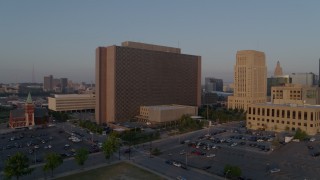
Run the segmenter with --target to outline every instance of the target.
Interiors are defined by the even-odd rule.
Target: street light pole
[[[185,162],[186,166],[186,170],[187,168],[188,158],[187,160],[188,156],[188,152],[189,148],[187,146],[186,157],[185,161],[187,162]]]

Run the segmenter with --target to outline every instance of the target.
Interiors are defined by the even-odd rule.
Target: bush
[[[161,154],[161,151],[157,148],[156,148],[152,150],[151,154],[157,156]]]
[[[241,176],[242,172],[240,168],[241,167],[236,166],[228,165],[229,164],[225,165],[224,170],[224,174],[228,177],[234,178],[239,177]]]
[[[302,129],[298,128],[294,136],[294,140],[295,139],[303,140],[307,138],[308,136],[306,132],[301,130]]]

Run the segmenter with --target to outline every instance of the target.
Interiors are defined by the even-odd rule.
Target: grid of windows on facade
[[[250,115],[267,116],[284,118],[288,118],[300,120],[306,120],[310,119],[311,121],[315,120],[319,120],[320,114],[320,112],[309,111],[297,110],[285,110],[269,108],[263,108],[253,107],[249,107],[249,111],[248,112]]]
[[[248,112],[248,120],[249,120],[248,124],[253,124],[249,121],[255,122],[253,121],[256,121],[258,126],[264,126],[268,125],[263,123],[275,123],[285,125],[301,126],[308,127],[308,123],[310,128],[311,127],[318,127],[319,125],[318,121],[320,116],[320,112],[319,111],[301,110],[291,109],[293,110],[285,110],[269,108],[249,107]],[[259,116],[261,117],[256,117]]]

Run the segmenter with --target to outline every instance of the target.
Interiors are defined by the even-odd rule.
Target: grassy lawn
[[[144,179],[157,180],[163,180],[164,178],[145,170],[131,164],[123,162],[124,163],[120,163],[95,169],[88,171],[60,178],[57,179],[60,180],[107,180],[138,180]]]

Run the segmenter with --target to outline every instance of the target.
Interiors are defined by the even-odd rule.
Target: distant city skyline
[[[0,83],[32,82],[32,73],[34,65],[35,82],[43,82],[43,77],[51,74],[60,77],[65,77],[76,82],[95,82],[95,47],[113,44],[120,45],[119,43],[125,41],[133,41],[182,48],[182,54],[194,54],[202,57],[202,85],[205,77],[215,77],[223,80],[226,85],[233,81],[233,67],[237,50],[257,50],[265,52],[268,71],[268,77],[272,75],[277,62],[280,61],[284,74],[311,72],[318,74],[320,31],[320,26],[318,22],[320,1],[268,1],[264,2],[246,1],[213,1],[205,0],[200,2],[186,1],[166,1],[150,2],[146,0],[136,1],[100,1],[90,2],[81,0],[75,1],[49,1],[31,0],[29,1],[0,1],[0,40]]]

